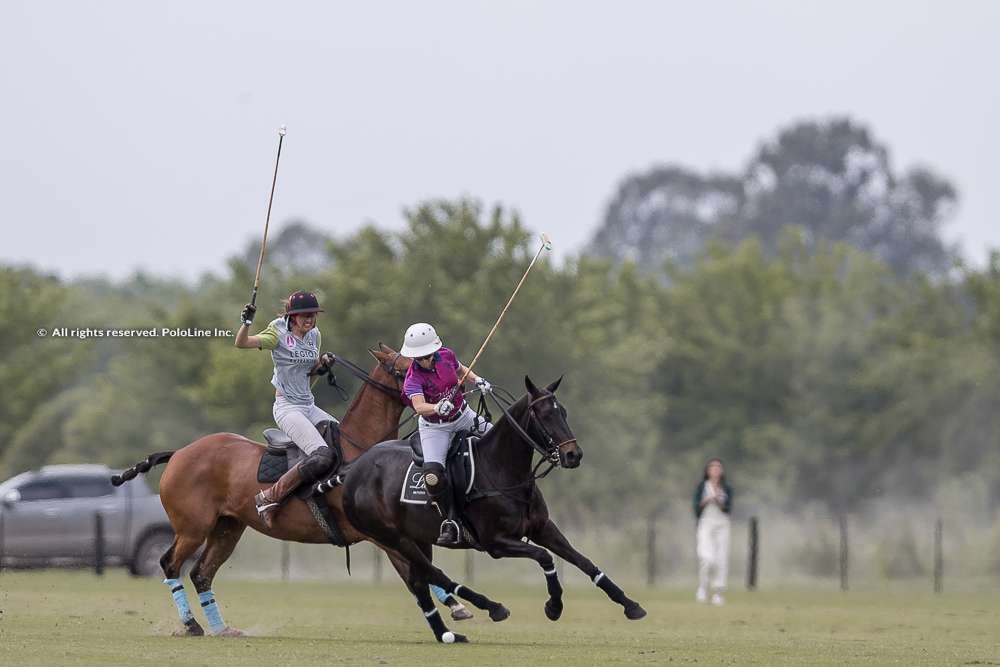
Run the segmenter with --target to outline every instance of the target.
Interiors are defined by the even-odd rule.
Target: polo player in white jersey
[[[258,493],[254,499],[257,510],[268,528],[273,527],[273,515],[283,501],[301,484],[317,481],[333,465],[334,455],[315,426],[324,421],[339,422],[336,418],[316,406],[310,383],[309,372],[322,365],[333,366],[333,357],[328,353],[321,355],[321,334],[316,325],[316,314],[322,312],[315,294],[298,290],[285,300],[284,314],[270,322],[265,329],[255,335],[248,335],[256,308],[248,303],[241,315],[244,323],[236,334],[235,344],[238,348],[270,350],[274,368],[271,382],[275,389],[273,416],[278,426],[306,456],[303,460],[288,470],[273,486]]]

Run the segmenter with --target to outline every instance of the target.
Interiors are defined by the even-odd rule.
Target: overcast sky
[[[68,277],[102,272],[120,278],[136,268],[190,278],[223,268],[222,261],[262,232],[279,124],[288,125],[271,224],[299,218],[337,234],[348,234],[366,221],[399,229],[402,209],[426,198],[468,195],[518,208],[531,228],[550,232],[562,252],[575,252],[589,238],[622,175],[671,161],[702,170],[740,168],[760,141],[793,119],[847,113],[866,123],[892,148],[896,169],[923,163],[956,182],[962,198],[957,218],[945,232],[977,261],[1000,242],[998,180],[1000,97],[1000,3],[996,2],[511,2],[294,3],[290,2],[12,2],[4,2],[0,29],[0,216],[0,262],[29,263]]]

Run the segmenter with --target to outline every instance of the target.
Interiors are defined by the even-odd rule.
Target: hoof
[[[557,621],[561,616],[563,609],[563,603],[559,600],[549,599],[544,606],[545,616],[551,621]]]
[[[228,626],[219,632],[214,634],[214,636],[223,637],[244,637],[245,635],[243,632],[235,628],[229,627]]]
[[[197,637],[204,636],[205,633],[202,627],[195,621],[190,622],[192,623],[185,624],[184,628],[176,630],[172,634],[172,636],[179,637]]]
[[[452,620],[458,621],[467,620],[473,618],[473,614],[465,607],[460,607],[462,608],[457,608],[451,611],[451,616]]]
[[[495,622],[499,622],[507,619],[510,615],[509,611],[503,604],[498,604],[497,606],[489,611],[490,619]]]
[[[625,608],[624,613],[627,619],[632,620],[638,620],[644,618],[647,613],[637,602],[632,605]]]

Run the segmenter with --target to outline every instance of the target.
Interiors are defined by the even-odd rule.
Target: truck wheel
[[[160,559],[170,547],[174,538],[172,531],[168,530],[157,530],[144,537],[137,548],[129,567],[130,573],[135,576],[151,577],[163,575],[160,565]]]

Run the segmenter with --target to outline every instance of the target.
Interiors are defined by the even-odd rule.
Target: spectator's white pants
[[[301,405],[290,403],[282,396],[276,396],[273,408],[273,416],[278,427],[291,438],[298,448],[306,455],[310,454],[317,449],[327,445],[314,425],[327,420],[338,422],[338,420],[313,404],[307,405]]]
[[[706,507],[698,522],[696,531],[697,545],[696,551],[699,564],[699,588],[707,592],[711,589],[715,591],[725,590],[727,581],[730,538],[730,518],[716,508],[714,512],[710,512],[710,507]]]

